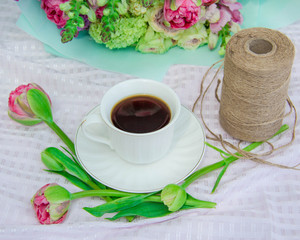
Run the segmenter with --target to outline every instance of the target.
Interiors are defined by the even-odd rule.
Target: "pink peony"
[[[192,26],[196,23],[198,22],[200,14],[201,8],[195,4],[196,1],[190,0],[165,0],[164,7],[164,17],[166,21],[170,23],[171,28],[176,29],[186,29]]]
[[[36,216],[41,224],[57,224],[62,222],[65,220],[70,203],[70,194],[67,190],[60,186],[54,183],[48,184],[39,189],[36,193],[31,200],[34,209],[36,214]]]
[[[47,17],[48,19],[56,24],[58,28],[60,28],[64,27],[68,19],[69,19],[59,7],[60,4],[63,3],[67,2],[69,0],[41,0],[41,7],[45,12],[47,15]]]
[[[31,89],[37,89],[43,92],[48,98],[51,104],[51,102],[50,98],[47,94],[40,86],[34,83],[30,83],[26,85],[21,85],[11,92],[9,96],[8,103],[9,110],[8,111],[8,115],[14,120],[25,125],[33,125],[37,123],[41,122],[41,120],[37,118],[33,112],[32,112],[28,102],[27,99],[27,92]]]

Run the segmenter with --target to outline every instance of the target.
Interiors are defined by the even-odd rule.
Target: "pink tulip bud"
[[[30,83],[27,85],[22,85],[16,88],[15,90],[10,93],[8,103],[9,111],[8,109],[8,114],[10,118],[24,125],[33,125],[41,122],[42,120],[41,119],[36,117],[36,116],[31,109],[27,99],[27,92],[31,89],[37,89],[43,92],[48,98],[51,104],[51,102],[50,98],[47,94],[41,87],[34,83]]]
[[[36,215],[38,219],[41,224],[57,224],[63,222],[66,217],[68,209],[70,204],[71,194],[64,188],[54,183],[48,184],[39,189],[36,193],[31,200],[31,202],[35,211]]]

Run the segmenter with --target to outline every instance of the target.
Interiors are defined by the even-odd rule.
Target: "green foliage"
[[[78,28],[80,28],[84,27],[84,20],[80,15],[80,11],[82,7],[83,6],[87,8],[89,7],[87,2],[82,0],[71,0],[62,5],[61,7],[69,17],[63,30],[62,29],[61,38],[61,42],[64,43],[71,41],[78,33]]]
[[[207,32],[205,27],[203,23],[197,22],[199,23],[197,23],[191,27],[180,32],[180,33],[173,37],[173,39],[177,40],[177,45],[182,48],[188,50],[192,50],[196,49],[200,46],[207,43]]]
[[[68,171],[76,176],[80,179],[86,183],[89,179],[88,175],[75,163],[61,151],[58,149],[53,147],[49,147],[42,152],[41,155],[42,160],[45,164],[51,170],[55,170],[55,171],[59,170],[55,168],[51,169],[50,167],[54,165],[53,164],[49,164],[49,160],[52,162],[56,162],[64,167],[64,169],[68,170]]]
[[[119,198],[113,201],[91,208],[85,207],[84,210],[85,210],[94,216],[99,217],[103,216],[106,213],[110,213],[117,212],[134,207],[146,200],[143,199],[155,193],[150,193],[152,194],[142,195],[138,194],[131,196]]]
[[[123,210],[119,211],[117,214],[110,218],[105,218],[112,221],[113,221],[118,219],[122,217],[135,217],[137,216],[149,218],[153,218],[166,216],[172,213],[164,203],[160,202],[143,202],[133,207]],[[184,210],[193,209],[201,207],[214,207],[215,205],[216,204],[210,202],[206,202],[201,204],[195,204],[195,206],[185,205],[180,208],[180,210]],[[188,198],[191,199],[191,198],[188,194]],[[193,202],[196,199],[192,199]]]
[[[118,11],[117,12],[118,4],[122,2],[119,0],[109,0],[107,4],[105,10],[104,15],[101,19],[102,26],[101,37],[102,42],[108,42],[111,38],[111,34],[115,32],[116,28],[115,22],[116,24],[116,22],[119,18],[120,17]]]
[[[146,8],[142,5],[141,0],[130,0],[128,1],[129,3],[129,10],[130,14],[132,14],[134,16],[140,16],[145,14],[147,10],[147,8]]]
[[[44,170],[48,172],[57,174],[62,176],[71,183],[76,186],[83,190],[91,190],[94,189],[82,181],[77,177],[73,175],[72,175],[67,172],[63,170],[62,171],[48,170]]]
[[[53,147],[49,147],[42,152],[41,155],[42,160],[47,167],[51,170],[56,171],[61,171],[65,170],[74,176],[75,176],[83,182],[93,188],[97,189],[101,188],[105,189],[105,187],[103,184],[100,188],[93,180],[81,167],[77,162],[75,162],[61,151],[58,149]],[[55,164],[53,163],[58,162]]]
[[[113,221],[118,219],[122,217],[135,216],[140,216],[148,218],[152,218],[165,216],[171,213],[168,209],[168,207],[162,203],[160,202],[144,202],[140,204],[130,208],[120,211],[115,215],[111,218],[106,218],[109,220]]]
[[[169,50],[173,45],[172,39],[170,38],[164,38],[162,35],[162,34],[156,32],[150,27],[149,27],[146,33],[139,41],[136,47],[136,51],[137,50],[144,53],[163,53]]]
[[[141,0],[142,4],[145,8],[147,8],[151,6],[153,4],[154,0]]]
[[[223,159],[223,160],[207,166],[198,170],[185,179],[185,180],[181,186],[181,187],[185,188],[188,186],[197,179],[204,175],[217,169],[223,167],[216,181],[212,190],[212,194],[215,191],[219,184],[225,172],[230,164],[235,161],[239,159],[237,156],[243,156],[239,153],[235,153],[236,157],[231,155],[228,157]],[[253,150],[264,143],[266,142],[262,141],[260,142],[254,142],[243,148],[243,151],[245,151],[249,152]],[[285,124],[281,126],[281,127],[270,139],[276,136],[289,129],[288,125]],[[223,155],[229,155],[220,149],[207,143],[204,143],[208,146],[219,152]]]

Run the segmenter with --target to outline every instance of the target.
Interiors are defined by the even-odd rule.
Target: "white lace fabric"
[[[40,152],[49,146],[60,147],[64,143],[44,124],[27,127],[10,120],[7,114],[7,104],[9,93],[19,85],[32,82],[37,83],[45,89],[52,99],[53,116],[57,124],[74,140],[76,130],[85,114],[100,102],[105,91],[116,83],[135,77],[122,74],[103,71],[73,60],[61,58],[51,55],[44,50],[43,44],[17,28],[15,24],[21,12],[12,0],[2,0],[0,4],[0,81],[1,85],[0,92],[0,208],[0,239],[84,239],[88,240],[101,239],[192,239],[215,240],[276,239],[297,240],[300,235],[300,172],[260,164],[247,160],[238,160],[229,167],[222,179],[218,188],[214,194],[210,193],[219,172],[215,171],[200,178],[187,188],[188,192],[199,199],[216,202],[218,206],[214,209],[197,209],[178,212],[165,217],[152,219],[136,218],[131,224],[123,220],[112,222],[103,218],[95,218],[81,208],[90,207],[104,203],[97,198],[86,198],[73,201],[65,221],[60,225],[43,226],[38,223],[29,200],[38,189],[48,183],[58,183],[72,192],[80,190],[59,176],[43,171],[45,167],[40,159]],[[194,65],[173,65],[164,77],[164,82],[177,92],[183,105],[190,109],[198,95],[201,79],[208,67]],[[291,38],[296,48],[296,55],[292,71],[289,92],[290,97],[297,109],[300,109],[300,21],[279,30]],[[299,130],[296,128],[296,139],[292,145],[271,155],[267,160],[277,163],[292,166],[300,162],[300,145]],[[219,105],[212,90],[208,93],[204,110],[204,116],[210,127],[222,134],[228,139],[232,139],[220,127],[218,116]],[[219,161],[223,158],[214,150],[207,148],[201,167]],[[276,144],[287,142],[291,136],[291,131],[288,131],[276,139]],[[292,127],[293,117],[283,120]],[[195,112],[199,118],[199,106]]]

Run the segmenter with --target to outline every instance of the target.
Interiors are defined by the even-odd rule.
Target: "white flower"
[[[234,22],[232,22],[231,25],[230,30],[234,33],[236,33],[240,31],[241,29],[240,25]]]
[[[219,9],[218,9],[216,4],[213,4],[208,7],[205,15],[207,20],[211,23],[215,23],[219,21],[220,17],[220,13]]]

